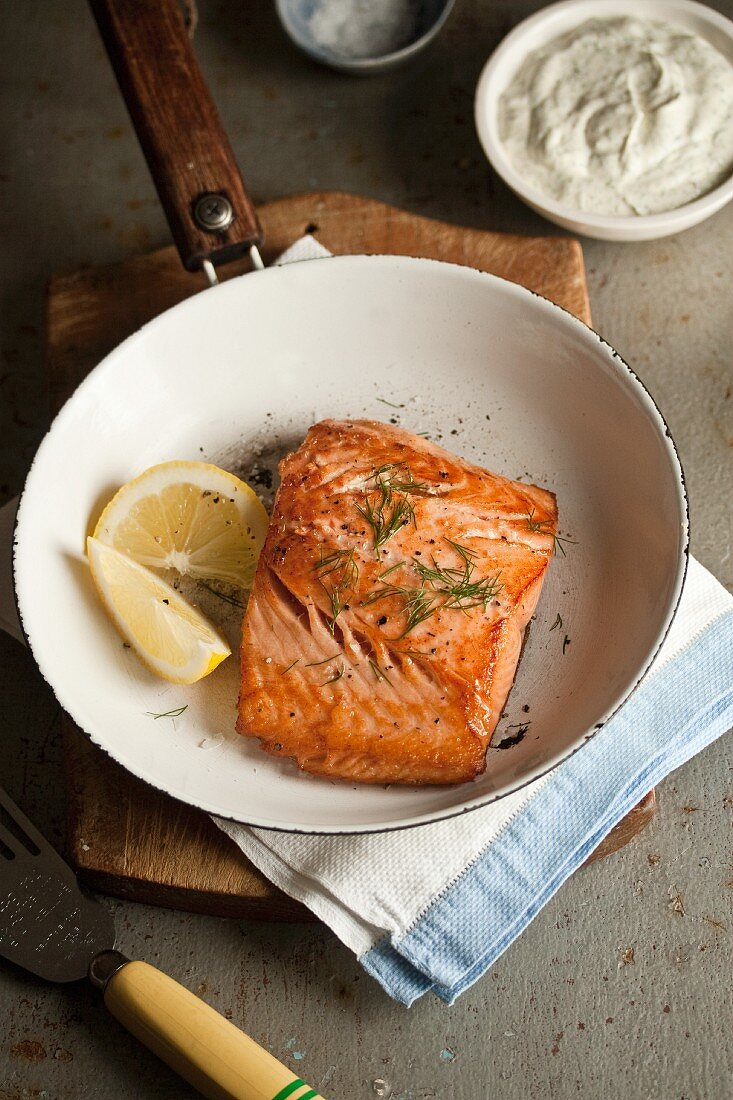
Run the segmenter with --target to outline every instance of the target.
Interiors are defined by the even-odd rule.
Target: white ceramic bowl
[[[535,779],[583,745],[633,690],[659,647],[680,597],[687,544],[686,502],[680,466],[662,416],[633,372],[601,338],[562,309],[509,282],[460,266],[401,257],[340,257],[292,264],[242,276],[205,291],[161,315],[120,346],[88,376],[59,414],[36,454],[21,500],[16,530],[15,581],[21,618],[33,655],[62,705],[89,736],[128,770],[175,797],[219,815],[259,826],[320,833],[374,831],[437,820],[489,802]],[[311,423],[328,416],[393,419],[496,471],[533,480],[557,493],[562,531],[574,539],[552,562],[499,735],[530,718],[525,740],[508,749],[489,748],[487,770],[472,783],[448,787],[359,786],[309,776],[234,732],[239,675],[236,656],[191,688],[168,684],[152,676],[122,642],[99,605],[84,557],[85,536],[116,487],[155,462],[206,458],[248,476],[253,462],[271,467],[278,456],[301,442]],[[150,716],[184,706],[182,717],[157,721]],[[563,629],[551,629],[560,612]]]
[[[674,23],[706,39],[733,64],[733,22],[708,7],[693,0],[615,0],[564,0],[547,7],[522,22],[509,33],[490,57],[480,76],[475,97],[475,121],[480,141],[491,164],[507,185],[534,210],[564,228],[589,237],[617,241],[638,241],[655,239],[679,232],[701,222],[719,210],[733,198],[733,176],[707,194],[676,209],[652,215],[628,216],[598,215],[572,208],[554,200],[526,182],[513,166],[499,137],[498,110],[500,97],[529,53],[591,18],[631,16]]]

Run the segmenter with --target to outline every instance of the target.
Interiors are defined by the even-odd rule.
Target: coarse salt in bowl
[[[455,0],[276,0],[276,9],[284,30],[295,44],[314,60],[339,71],[354,75],[363,75],[381,72],[407,61],[431,42],[443,26],[453,7]]]
[[[693,0],[647,0],[642,8],[636,0],[564,0],[540,11],[515,27],[498,46],[485,65],[478,82],[475,98],[475,122],[479,138],[492,167],[510,188],[529,206],[548,219],[569,230],[593,238],[616,241],[637,241],[655,239],[676,233],[698,224],[719,210],[733,198],[733,174],[712,190],[691,202],[667,211],[645,215],[604,215],[574,208],[549,196],[526,180],[511,162],[499,134],[499,109],[501,97],[530,53],[544,47],[558,37],[590,20],[625,16],[674,24],[708,42],[733,65],[733,23],[717,12]]]

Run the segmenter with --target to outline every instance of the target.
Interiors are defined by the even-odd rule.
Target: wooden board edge
[[[99,870],[75,869],[87,888],[117,899],[203,915],[242,920],[315,923],[318,919],[308,908],[279,891],[277,896],[257,897],[191,890],[181,887],[152,883],[132,876],[128,877]]]
[[[587,272],[584,255],[580,241],[574,238],[568,238],[571,249],[575,256],[579,271],[579,280],[583,303],[582,312],[578,314],[579,319],[585,324],[592,327],[592,318],[590,300],[587,279]]]
[[[549,241],[568,250],[578,265],[580,276],[585,284],[585,267],[581,243],[575,238],[558,232],[533,235],[514,234],[491,228],[482,228],[445,221],[439,218],[417,213],[378,199],[341,191],[314,191],[285,196],[261,204],[258,208],[263,223],[284,217],[284,212],[302,204],[304,211],[311,209],[317,212],[325,203],[342,204],[344,208],[343,214],[351,217],[364,210],[377,211],[392,218],[398,217],[432,231],[469,233],[518,243],[525,247]],[[71,290],[82,289],[100,278],[113,278],[116,272],[146,268],[170,261],[172,268],[183,283],[190,284],[192,293],[207,288],[200,273],[193,273],[182,270],[175,246],[168,244],[150,251],[100,265],[72,267],[52,273],[47,282],[48,298],[65,295]],[[251,270],[250,260],[233,261],[219,268],[217,273],[224,279]],[[303,235],[311,229],[317,237],[320,226],[307,223],[304,218]],[[272,262],[272,248],[265,241],[262,251]]]
[[[592,863],[615,853],[624,847],[644,830],[652,819],[656,811],[656,791],[652,789],[607,835],[587,858],[582,866],[587,866]]]

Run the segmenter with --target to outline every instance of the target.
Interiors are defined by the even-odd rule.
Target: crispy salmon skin
[[[524,631],[537,603],[557,531],[557,508],[553,493],[490,473],[401,428],[366,420],[325,420],[311,427],[302,445],[280,463],[281,481],[243,624],[241,688],[237,729],[242,735],[259,738],[265,751],[295,760],[301,769],[314,774],[368,783],[447,784],[468,781],[485,770],[486,750],[514,679]]]

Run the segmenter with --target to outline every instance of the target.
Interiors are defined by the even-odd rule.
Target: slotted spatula
[[[43,978],[60,983],[87,978],[101,992],[107,1009],[134,1035],[206,1097],[217,1100],[324,1100],[286,1067],[190,991],[145,962],[131,961],[114,949],[115,934],[112,916],[100,903],[83,894],[71,869],[0,787],[0,955]]]

